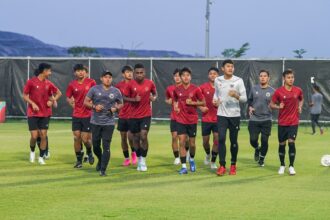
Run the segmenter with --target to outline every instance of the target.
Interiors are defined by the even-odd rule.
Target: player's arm
[[[192,106],[205,106],[205,99],[200,88],[197,88],[196,91],[195,96],[196,94],[197,101],[192,101],[192,99],[190,98],[186,100],[186,104]]]
[[[74,108],[74,98],[72,97],[66,97],[66,100],[69,105],[73,108]]]
[[[157,98],[157,93],[156,88],[154,84],[152,84],[151,90],[150,101],[154,102]]]
[[[299,113],[302,113],[302,109],[304,101],[304,98],[302,94],[302,90],[301,93],[301,94],[299,98],[300,100],[299,99],[298,109]]]
[[[128,87],[128,93],[127,97],[126,95],[123,96],[123,100],[126,102],[139,102],[141,101],[141,97],[138,95],[134,96],[136,97],[131,97],[133,92],[131,87]]]
[[[68,88],[67,86],[66,95],[66,100],[69,105],[73,108],[74,108],[74,99],[72,94],[72,90],[73,90],[71,86],[71,84],[69,84]]]
[[[216,107],[217,107],[221,104],[220,97],[219,99],[220,95],[219,89],[215,80],[215,92],[213,96],[212,104]]]
[[[97,105],[94,104],[92,99],[93,95],[93,91],[94,90],[90,89],[86,96],[84,100],[84,106],[88,107],[87,108],[95,110],[97,112],[99,112],[103,110],[104,106],[99,104]]]
[[[23,93],[23,100],[32,106],[32,109],[35,111],[39,111],[39,108],[37,104],[35,103],[30,99],[28,94]]]
[[[239,84],[238,92],[234,92],[231,96],[235,98],[240,102],[243,103],[247,102],[247,96],[245,87],[244,83],[242,79],[241,80],[240,78],[238,86]]]
[[[253,107],[253,100],[254,88],[252,88],[250,92],[247,100],[248,106],[248,112],[250,116],[254,113],[255,109]]]

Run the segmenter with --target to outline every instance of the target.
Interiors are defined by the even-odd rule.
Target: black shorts
[[[117,129],[118,131],[123,132],[128,132],[129,130],[129,119],[125,119],[119,118],[118,120]]]
[[[49,126],[49,123],[50,117],[28,117],[28,121],[29,131],[36,130],[48,130]]]
[[[146,117],[142,118],[133,118],[129,119],[129,130],[133,133],[138,133],[142,130],[147,130],[148,132],[150,127],[151,121],[151,117]]]
[[[219,135],[221,133],[220,130],[222,131],[226,131],[228,128],[231,131],[235,131],[233,130],[239,131],[240,129],[240,117],[230,117],[218,116],[217,119],[218,131]]]
[[[176,123],[177,127],[177,133],[178,135],[182,135],[185,134],[189,136],[187,137],[196,137],[197,131],[197,124],[183,124],[178,122]]]
[[[91,132],[91,128],[90,117],[86,118],[81,118],[73,117],[72,120],[72,131],[90,132]]]
[[[177,122],[175,120],[171,120],[170,123],[170,129],[171,133],[176,132],[177,132]]]
[[[278,140],[280,143],[285,141],[289,139],[295,140],[297,136],[298,129],[298,125],[290,126],[282,126],[278,125]]]
[[[251,137],[256,135],[258,136],[261,132],[262,135],[270,136],[271,134],[272,122],[271,120],[261,121],[252,121],[250,120],[248,124],[248,129]]]
[[[207,122],[202,122],[201,126],[202,130],[202,136],[208,136],[212,133],[210,132],[214,133],[218,133],[218,129],[216,121],[215,123]]]

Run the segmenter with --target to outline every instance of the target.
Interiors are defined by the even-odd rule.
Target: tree
[[[293,50],[293,53],[296,55],[293,57],[297,58],[301,58],[299,59],[303,58],[303,54],[307,53],[308,52],[304,49],[296,49],[298,50]]]
[[[248,42],[245,43],[237,50],[233,48],[229,48],[224,50],[221,54],[226,58],[238,58],[243,56],[247,54],[245,53],[250,49],[249,46],[250,46]]]
[[[98,52],[95,48],[80,46],[75,46],[77,47],[72,47],[68,49],[68,53],[75,57],[85,57],[94,56],[98,56]]]

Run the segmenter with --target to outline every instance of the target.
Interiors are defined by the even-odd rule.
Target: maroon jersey
[[[123,109],[120,109],[118,117],[124,119],[128,119],[130,118],[131,108],[130,110],[131,103],[129,102],[125,102],[124,100],[124,104],[122,108]],[[124,96],[128,97],[129,95],[128,87],[129,83],[124,80],[115,85],[115,87],[119,89],[123,96]]]
[[[215,88],[208,82],[201,85],[200,84],[200,88],[205,99],[206,105],[206,106],[208,109],[208,111],[207,112],[202,114],[202,122],[215,123],[217,122],[217,107],[214,106],[212,102],[213,101],[213,97],[215,90]]]
[[[148,79],[144,79],[141,83],[139,83],[135,80],[131,80],[128,86],[128,97],[133,98],[137,96],[141,96],[141,100],[138,102],[131,102],[131,112],[130,117],[133,118],[139,118],[150,117],[151,115],[151,109],[150,98],[151,94],[156,94],[156,88],[153,82],[154,81],[152,81]]]
[[[174,91],[173,97],[175,102],[178,102],[178,106],[180,110],[177,116],[176,121],[182,124],[197,124],[198,121],[197,106],[193,106],[189,105],[186,104],[186,100],[190,98],[193,101],[202,101],[204,98],[202,93],[200,89],[196,85],[190,84],[188,88],[185,89],[183,85],[178,86]]]
[[[84,100],[86,95],[91,87],[95,86],[96,84],[95,80],[89,78],[85,78],[82,83],[80,83],[76,80],[71,81],[67,88],[66,92],[66,96],[69,98],[73,97],[74,98],[74,102],[73,117],[82,118],[86,118],[91,117],[91,110],[85,106],[84,105]]]
[[[171,85],[167,87],[166,92],[166,99],[170,99],[171,97],[172,101],[172,105],[171,112],[170,116],[171,120],[176,120],[177,114],[174,110],[174,101],[173,101],[174,99],[173,94],[174,96],[174,91],[176,88],[176,86],[175,85]]]
[[[58,88],[52,83],[48,80],[46,79],[42,81],[37,77],[32,77],[34,78],[29,79],[24,87],[23,92],[24,94],[29,95],[30,100],[31,100],[39,107],[39,111],[33,111],[32,105],[28,104],[27,115],[29,117],[48,117],[52,115],[52,108],[47,106],[47,102],[49,101],[50,96],[58,92]]]
[[[299,123],[299,101],[303,100],[303,95],[302,90],[298,87],[293,86],[291,91],[289,91],[283,86],[276,90],[272,98],[272,101],[277,104],[284,102],[284,108],[279,110],[278,123],[279,125],[284,126],[291,126],[298,125]]]

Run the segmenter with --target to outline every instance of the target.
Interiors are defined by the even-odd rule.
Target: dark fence
[[[151,79],[155,82],[159,96],[158,100],[153,105],[153,119],[168,119],[170,111],[170,107],[165,104],[165,90],[168,85],[172,84],[172,73],[174,69],[186,66],[190,67],[193,73],[192,78],[193,83],[198,85],[207,81],[207,71],[211,66],[220,67],[223,60],[219,59],[182,59],[160,58],[129,58],[125,59],[121,58],[116,59],[110,58],[85,58],[81,59],[69,58],[0,58],[0,101],[6,101],[7,107],[7,116],[12,117],[24,117],[26,114],[26,104],[22,99],[22,92],[24,85],[28,78],[32,77],[34,69],[42,62],[46,62],[52,64],[52,74],[50,80],[64,93],[70,81],[74,79],[72,68],[76,63],[81,63],[89,67],[90,73],[90,77],[99,82],[99,76],[102,71],[107,69],[114,73],[114,83],[121,81],[121,67],[125,65],[133,65],[138,63],[142,63],[146,66],[147,77]],[[282,73],[284,69],[291,68],[296,72],[295,79],[295,85],[303,88],[305,99],[301,120],[307,120],[310,118],[308,104],[310,100],[312,86],[310,77],[314,77],[315,83],[319,86],[324,97],[323,110],[320,120],[330,121],[330,60],[294,60],[280,59],[282,60],[237,59],[235,62],[235,74],[243,79],[248,93],[252,85],[258,83],[258,74],[261,69],[269,70],[271,74],[271,79],[270,83],[272,87],[276,88],[282,85]],[[59,100],[59,108],[53,110],[53,117],[57,117],[61,118],[70,117],[72,110],[65,101],[65,96]],[[245,109],[242,118],[246,118]],[[241,107],[246,109],[246,104]]]

